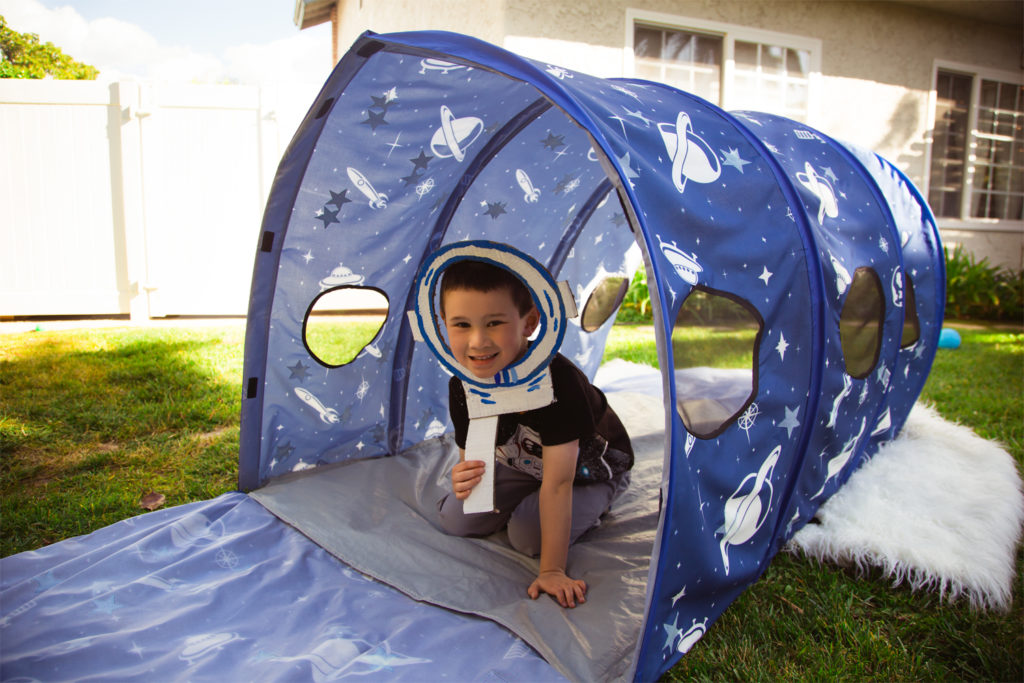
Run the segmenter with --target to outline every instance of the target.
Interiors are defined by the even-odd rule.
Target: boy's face
[[[483,292],[465,289],[452,289],[445,294],[442,315],[452,352],[456,360],[480,379],[489,379],[524,355],[528,344],[528,338],[535,330],[539,321],[539,314],[535,308],[521,316],[506,288]]]

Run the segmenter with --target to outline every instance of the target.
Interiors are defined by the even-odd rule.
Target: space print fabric
[[[557,281],[568,280],[581,309],[607,277],[630,278],[641,261],[646,270],[665,386],[666,446],[662,511],[643,631],[634,671],[637,680],[654,680],[692,647],[738,594],[762,574],[773,554],[883,441],[894,437],[919,392],[932,361],[942,316],[942,250],[927,206],[898,169],[870,154],[849,148],[803,123],[756,112],[728,114],[709,102],[664,85],[637,80],[602,79],[522,57],[458,34],[426,32],[362,37],[339,64],[289,147],[268,203],[254,275],[246,358],[239,483],[253,489],[273,477],[352,459],[397,454],[411,445],[451,432],[446,406],[448,373],[423,344],[415,344],[405,312],[413,308],[415,274],[430,253],[454,241],[485,240],[513,245],[541,263]],[[693,294],[721,296],[742,306],[756,326],[748,397],[730,418],[708,433],[688,433],[681,414],[672,341],[677,315]],[[388,312],[380,333],[350,363],[332,368],[311,355],[303,333],[310,308],[321,294],[339,288],[370,288],[387,296]],[[591,377],[599,364],[614,314],[591,331],[570,320],[561,350]]]

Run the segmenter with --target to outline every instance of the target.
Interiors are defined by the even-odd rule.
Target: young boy
[[[465,446],[469,420],[463,383],[454,376],[449,385],[450,411],[461,460],[452,470],[452,492],[441,501],[440,519],[447,534],[484,537],[506,526],[511,545],[528,556],[540,556],[540,572],[527,591],[532,600],[547,592],[566,608],[585,601],[586,583],[565,573],[569,545],[597,523],[617,495],[627,488],[633,456],[628,434],[602,394],[570,360],[556,354],[550,365],[555,402],[547,406],[517,414],[500,415],[495,457],[494,513],[463,514],[463,502],[485,473],[483,461],[465,459]],[[467,260],[454,263],[445,270],[441,284],[440,309],[453,357],[477,377],[488,380],[526,354],[530,338],[540,320],[527,286],[505,269],[478,261]]]

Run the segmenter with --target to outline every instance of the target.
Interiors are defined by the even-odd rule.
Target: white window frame
[[[936,117],[938,71],[942,70],[972,77],[971,98],[968,115],[968,145],[977,130],[978,107],[982,80],[992,80],[1010,83],[1024,84],[1024,77],[1020,72],[1006,71],[937,59],[933,63],[931,87],[929,95],[927,118],[927,131],[935,131]],[[973,155],[969,154],[965,160],[964,181],[959,218],[935,216],[938,228],[962,230],[978,230],[998,232],[1024,232],[1024,220],[1010,219],[980,218],[970,217],[970,205],[973,195]],[[926,176],[922,194],[926,200],[930,194],[931,170],[933,135],[929,133],[926,146],[925,163]]]
[[[623,56],[623,72],[628,77],[635,77],[634,33],[636,24],[680,31],[687,31],[720,36],[723,40],[723,62],[721,72],[721,107],[726,110],[734,108],[735,94],[734,88],[735,54],[735,40],[778,46],[806,51],[810,54],[808,78],[808,99],[806,115],[806,122],[812,126],[818,118],[820,108],[822,40],[803,36],[732,24],[632,8],[628,8],[626,12],[625,45]]]

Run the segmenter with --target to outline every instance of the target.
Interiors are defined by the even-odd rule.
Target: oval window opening
[[[581,326],[585,332],[593,332],[597,330],[616,312],[623,301],[629,286],[629,281],[626,277],[613,276],[605,279],[593,290],[584,306],[581,318]]]
[[[868,267],[860,267],[855,272],[842,309],[839,322],[840,341],[843,354],[846,372],[854,378],[862,379],[868,376],[877,363],[881,349],[884,317],[884,296],[882,284],[876,272]]]
[[[750,405],[756,392],[757,382],[755,361],[763,325],[761,317],[749,303],[732,295],[699,288],[693,290],[680,308],[672,334],[678,412],[688,432],[699,438],[713,438],[742,416]]]
[[[303,338],[306,348],[317,361],[329,367],[337,367],[351,362],[364,351],[378,358],[382,351],[373,344],[386,319],[389,306],[388,299],[380,290],[362,287],[338,287],[323,292],[313,301],[307,312],[303,326]]]
[[[904,308],[904,321],[901,339],[901,348],[907,348],[916,344],[920,337],[920,323],[916,308],[916,297],[912,281],[909,275],[905,275]]]

